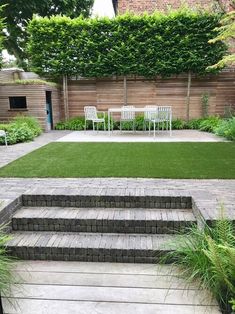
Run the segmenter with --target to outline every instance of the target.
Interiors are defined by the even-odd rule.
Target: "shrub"
[[[199,129],[200,127],[201,122],[205,120],[205,118],[200,118],[198,119],[193,119],[188,122],[187,123],[187,128],[190,129]]]
[[[174,119],[176,120],[172,120],[172,129],[178,130],[185,129],[187,125],[186,126],[186,122],[181,119]]]
[[[12,145],[17,143],[30,141],[40,134],[41,134],[42,130],[37,120],[32,117],[18,116],[17,117],[13,119],[13,121],[7,124],[2,124],[0,125],[0,129],[4,129],[7,133],[7,140],[8,144]],[[0,137],[0,145],[5,144],[4,139],[3,137]]]
[[[235,117],[231,118],[233,119],[225,120],[221,120],[217,127],[216,129],[215,127],[215,134],[221,136],[222,136],[230,140],[235,140]]]
[[[7,140],[9,144],[13,144],[17,143],[30,141],[34,139],[34,134],[32,130],[30,129],[26,123],[18,124],[12,123],[11,126],[8,131],[7,136]]]
[[[235,230],[232,222],[222,218],[214,223],[211,227],[206,226],[204,230],[199,230],[196,226],[191,228],[187,236],[183,235],[174,244],[174,250],[163,259],[168,260],[174,260],[174,263],[182,268],[182,275],[191,282],[199,280],[201,287],[210,290],[219,303],[224,313],[230,313],[231,309],[230,300],[235,298]]]
[[[209,117],[205,119],[200,122],[199,129],[202,131],[210,132],[214,132],[214,131],[218,126],[221,120],[222,119],[217,116],[213,116]]]
[[[38,121],[35,117],[19,115],[13,118],[13,120],[15,125],[19,126],[25,123],[32,131],[34,135],[34,136],[38,136],[42,133],[42,129]]]

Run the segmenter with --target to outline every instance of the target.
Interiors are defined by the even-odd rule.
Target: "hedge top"
[[[209,39],[214,38],[217,34],[216,28],[219,22],[220,15],[207,12],[193,12],[188,9],[181,9],[165,14],[158,12],[151,15],[145,14],[138,16],[128,13],[113,19],[103,18],[85,19],[81,17],[73,19],[63,16],[58,16],[41,18],[35,17],[30,23],[28,27],[30,38],[28,45],[28,51],[33,68],[38,74],[47,73],[53,75],[77,75],[85,77],[101,77],[117,75],[138,75],[147,77],[166,76],[188,72],[205,75],[207,66],[217,63],[227,50],[225,44],[220,41],[212,44],[208,43]]]

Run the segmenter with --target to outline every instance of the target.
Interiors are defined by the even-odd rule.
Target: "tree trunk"
[[[3,311],[2,302],[1,293],[0,295],[0,314],[4,314]]]
[[[186,108],[186,120],[189,121],[190,115],[190,100],[191,84],[191,73],[189,70],[188,74],[188,78],[187,91]]]
[[[67,75],[63,75],[63,98],[64,106],[65,120],[67,121],[69,118],[68,101],[68,95],[67,80]]]
[[[128,77],[124,76],[124,87],[123,85],[124,89],[124,105],[127,105],[127,78]]]

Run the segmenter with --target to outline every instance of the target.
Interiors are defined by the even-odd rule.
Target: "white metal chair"
[[[121,111],[120,126],[120,131],[122,131],[122,122],[130,122],[130,120],[133,124],[133,132],[135,129],[135,111],[133,110],[131,110],[135,107],[131,105],[125,106],[123,106]]]
[[[95,122],[97,125],[97,130],[98,132],[98,127],[99,123],[103,123],[104,125],[104,130],[106,130],[105,121],[105,113],[103,112],[98,112],[95,106],[86,106],[84,107],[85,119],[85,124],[84,128],[86,132],[86,125],[87,121],[92,121],[93,127],[93,132],[95,129]],[[101,118],[98,117],[98,113],[102,114],[104,116]]]
[[[143,126],[143,130],[146,131],[146,124],[148,124],[148,129],[150,134],[151,126],[151,120],[154,120],[157,116],[157,110],[158,106],[154,105],[148,105],[144,107],[148,109],[148,111],[144,111],[144,117]]]
[[[7,145],[7,135],[5,131],[4,130],[0,130],[0,137],[4,137],[5,143],[6,147]]]
[[[162,132],[164,129],[164,127],[168,130],[170,131],[170,136],[171,134],[171,129],[172,113],[171,106],[158,106],[157,110],[157,114],[155,118],[150,120],[154,126],[154,138],[156,134],[156,123],[157,125],[157,129],[159,132],[159,126],[162,125]]]

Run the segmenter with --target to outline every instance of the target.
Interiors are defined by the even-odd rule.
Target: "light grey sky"
[[[102,17],[103,16],[114,17],[114,11],[112,3],[112,0],[95,0],[94,3],[93,9],[92,16],[98,16]]]

